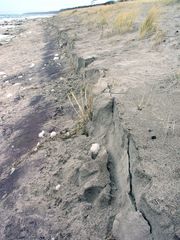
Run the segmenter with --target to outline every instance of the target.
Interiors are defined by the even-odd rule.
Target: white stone
[[[20,86],[22,84],[20,83],[15,83],[14,86]]]
[[[51,89],[51,92],[55,92],[55,90],[53,89]]]
[[[5,75],[7,74],[4,72],[0,72],[0,76]]]
[[[58,191],[60,189],[61,185],[59,183],[57,186],[56,184],[55,190]]]
[[[35,153],[38,149],[36,146],[34,149],[34,151]]]
[[[43,138],[45,133],[45,131],[43,130],[39,133],[38,137],[39,135],[39,138]]]
[[[31,63],[30,68],[32,68],[36,65],[34,63]]]
[[[68,132],[66,132],[66,136],[69,137],[70,135],[70,133]]]
[[[53,61],[54,59],[54,61],[59,60],[59,57],[54,57]]]
[[[58,57],[60,55],[58,53],[54,55],[54,57]]]
[[[29,78],[29,81],[32,81],[32,78]]]
[[[93,143],[90,149],[90,153],[92,157],[92,158],[96,158],[97,155],[100,149],[100,145],[98,143],[94,143],[94,145]]]
[[[24,77],[21,75],[17,77],[19,78],[17,79],[20,79]]]
[[[53,138],[58,134],[54,131],[53,130],[50,134],[50,137]]]
[[[10,92],[8,95],[7,93],[7,98],[9,98],[13,96]]]
[[[11,169],[10,175],[14,173],[13,172],[16,170],[13,166]]]

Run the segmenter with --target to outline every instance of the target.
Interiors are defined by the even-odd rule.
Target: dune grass
[[[160,9],[156,7],[152,7],[149,11],[145,19],[140,26],[140,37],[143,38],[147,37],[151,35],[157,31],[157,22],[159,18],[160,13]]]
[[[89,87],[87,86],[80,90],[80,95],[78,96],[72,91],[68,94],[68,98],[72,106],[78,117],[76,127],[76,132],[82,131],[84,134],[87,122],[91,120],[92,119],[93,109],[93,96],[91,91]]]
[[[118,14],[115,20],[112,24],[113,31],[117,32],[118,33],[124,33],[129,31],[132,30],[133,25],[137,16],[137,13],[133,11],[128,11],[130,12],[123,12]]]

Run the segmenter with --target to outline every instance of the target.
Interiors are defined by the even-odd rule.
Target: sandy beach
[[[180,113],[179,109],[180,75],[179,61],[180,51],[179,18],[178,3],[171,5],[159,5],[164,10],[159,21],[159,26],[166,34],[157,39],[153,35],[143,39],[139,38],[138,26],[141,20],[154,3],[148,2],[140,5],[132,3],[120,3],[110,6],[104,6],[104,12],[113,11],[113,15],[117,13],[115,6],[130,9],[139,7],[141,14],[130,31],[120,34],[114,34],[109,24],[102,27],[94,24],[99,12],[99,7],[63,12],[56,16],[49,18],[18,20],[8,23],[1,23],[0,34],[0,213],[0,240],[66,240],[180,240],[179,187]],[[92,97],[93,106],[88,105],[89,98]]]

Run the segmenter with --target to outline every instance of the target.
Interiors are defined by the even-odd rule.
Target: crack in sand
[[[129,133],[127,136],[127,149],[128,159],[129,175],[129,183],[130,189],[128,194],[132,204],[135,210],[135,211],[139,211],[144,219],[147,223],[149,226],[150,230],[150,234],[152,234],[152,226],[150,222],[147,218],[147,216],[143,212],[138,209],[135,196],[133,190],[133,175],[131,171],[131,160],[130,149],[130,145],[131,137]],[[153,240],[153,236],[152,239]]]

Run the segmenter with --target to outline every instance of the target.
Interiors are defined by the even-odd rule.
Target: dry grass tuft
[[[72,106],[78,117],[78,119],[76,129],[76,133],[80,131],[83,131],[84,134],[85,132],[86,125],[88,121],[92,120],[93,108],[93,98],[92,93],[87,86],[85,88],[81,90],[79,98],[72,90],[68,95],[68,98]]]
[[[133,25],[135,21],[137,14],[138,13],[134,12],[130,11],[131,12],[123,12],[118,15],[115,20],[113,24],[113,30],[118,33],[124,33],[129,31],[132,30]]]
[[[142,24],[141,23],[140,30],[140,37],[142,38],[147,37],[151,35],[157,31],[157,21],[159,17],[160,13],[160,12],[159,8],[155,7],[154,7],[150,9],[146,18]]]

